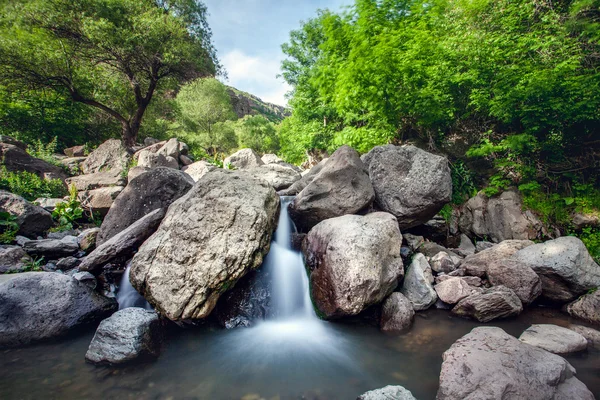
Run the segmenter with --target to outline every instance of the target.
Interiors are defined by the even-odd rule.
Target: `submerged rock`
[[[358,397],[357,400],[416,400],[410,391],[401,386],[391,386],[391,385],[383,388],[369,391]]]
[[[326,318],[332,318],[358,314],[369,306],[380,302],[394,290],[403,274],[403,266],[400,254],[402,238],[395,218],[389,213],[376,212],[365,216],[350,215],[329,219],[320,223],[311,230],[303,241],[303,252],[310,272],[311,292],[314,303],[319,312]]]
[[[577,300],[567,306],[567,312],[573,316],[593,323],[600,324],[600,290],[596,290],[591,293],[582,296]]]
[[[418,253],[413,258],[412,262],[406,270],[405,276],[400,291],[410,300],[413,305],[414,310],[418,311],[427,309],[437,302],[437,295],[432,285],[433,281],[433,277],[428,262],[422,254]]]
[[[383,332],[395,334],[401,333],[408,330],[412,324],[414,316],[413,304],[401,293],[395,291],[383,303],[380,323],[380,327]]]
[[[52,216],[48,211],[41,207],[33,204],[21,197],[6,191],[0,190],[0,211],[8,212],[16,217],[16,222],[19,227],[18,234],[31,238],[35,238],[49,229],[53,224]]]
[[[585,326],[579,325],[574,325],[572,324],[567,327],[571,330],[578,333],[584,337],[585,337],[588,342],[588,346],[600,350],[600,331]]]
[[[564,358],[541,349],[521,342],[498,327],[478,327],[458,340],[444,353],[440,379],[440,385],[436,399],[443,400],[488,399],[569,400],[573,399],[586,400],[593,400],[594,396],[581,381],[575,377],[576,371]]]
[[[543,349],[555,354],[567,354],[586,350],[588,343],[585,337],[578,333],[572,330],[551,324],[534,324],[524,331],[519,338],[520,341]]]
[[[477,293],[463,299],[452,309],[452,313],[464,317],[474,318],[480,322],[488,322],[495,319],[504,318],[515,316],[522,312],[523,308],[521,301],[513,291],[503,286],[496,286],[489,289],[485,289],[482,293]]]

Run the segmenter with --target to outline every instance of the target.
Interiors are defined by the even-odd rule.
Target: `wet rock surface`
[[[567,354],[586,350],[588,343],[585,337],[576,332],[566,328],[550,324],[534,324],[522,333],[519,339],[520,341],[543,349],[555,354]]]
[[[464,317],[475,319],[481,322],[488,322],[495,319],[511,317],[519,314],[523,309],[522,303],[518,297],[512,290],[502,286],[496,286],[489,289],[485,289],[480,293],[474,294],[461,300],[452,310],[452,313]]]

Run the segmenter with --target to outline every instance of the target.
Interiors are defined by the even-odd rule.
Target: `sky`
[[[217,50],[219,59],[227,71],[228,79],[224,83],[257,96],[265,101],[280,105],[286,105],[285,93],[291,90],[282,78],[276,78],[280,71],[280,64],[284,57],[280,46],[289,40],[289,32],[300,27],[300,23],[316,15],[316,10],[327,8],[334,11],[341,11],[342,7],[352,3],[352,0],[204,0],[209,12],[208,21],[213,33],[213,42]]]

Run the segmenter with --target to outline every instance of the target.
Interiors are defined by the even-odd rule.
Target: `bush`
[[[34,174],[26,171],[13,172],[9,171],[3,166],[0,170],[0,188],[21,196],[27,200],[32,201],[40,197],[59,198],[68,194],[64,184],[60,179],[46,180]]]
[[[13,215],[7,212],[0,212],[0,244],[9,244],[13,242],[18,231],[19,227],[18,223],[16,222],[17,218]]]
[[[57,204],[52,214],[53,218],[58,222],[58,226],[52,230],[59,231],[72,230],[77,221],[83,218],[83,210],[80,202],[78,199],[78,192],[74,185],[69,190],[70,195],[68,200]]]

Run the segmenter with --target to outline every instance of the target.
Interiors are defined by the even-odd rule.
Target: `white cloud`
[[[265,101],[285,106],[287,102],[284,96],[290,89],[289,85],[276,76],[280,73],[281,54],[278,54],[272,57],[264,56],[255,56],[249,55],[238,49],[234,49],[221,57],[221,61],[227,71],[229,80],[226,83],[236,88],[250,93],[257,96]]]

